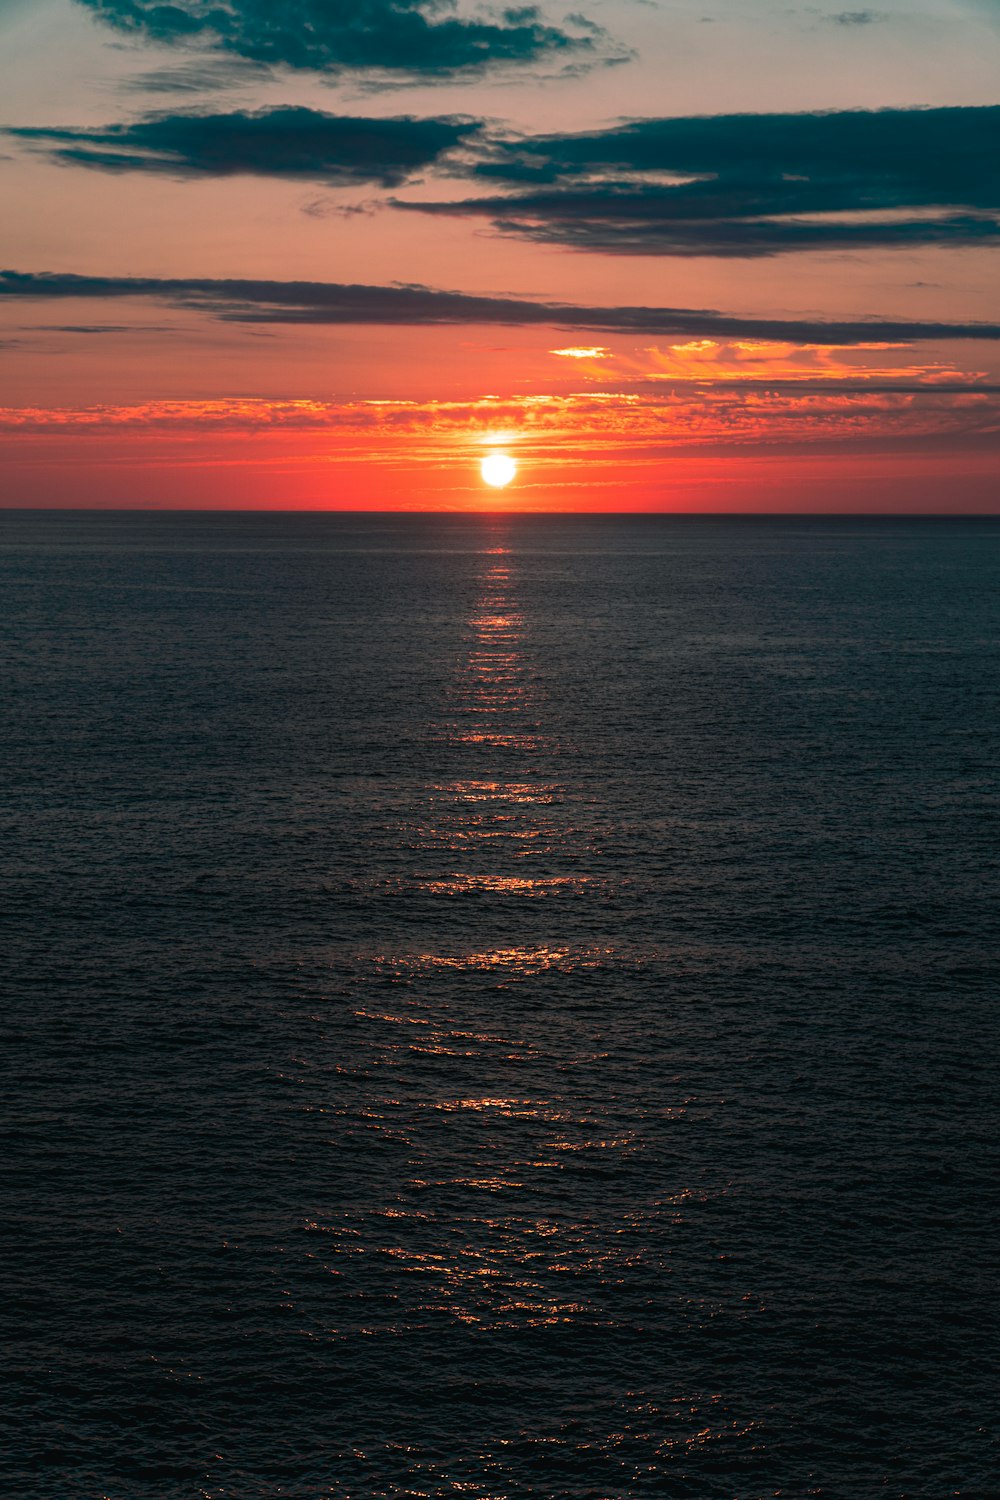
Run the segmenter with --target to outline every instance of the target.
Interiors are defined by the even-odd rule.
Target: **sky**
[[[581,5],[451,4],[446,0],[0,0],[0,505],[51,507],[996,513],[1000,500],[1000,0],[887,0],[864,10],[763,0],[582,0]],[[483,485],[481,458],[501,451],[516,460],[516,479],[502,492]]]

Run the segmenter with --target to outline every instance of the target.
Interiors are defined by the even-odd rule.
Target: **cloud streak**
[[[280,5],[271,0],[171,0],[78,0],[92,15],[119,31],[158,43],[214,49],[255,63],[338,73],[347,70],[375,71],[433,81],[507,65],[532,63],[557,57],[599,60],[604,34],[581,18],[558,27],[547,22],[535,5],[509,6],[493,18],[475,19],[457,15],[437,0],[286,0]]]
[[[374,465],[467,459],[498,433],[522,456],[566,466],[592,464],[596,458],[639,457],[677,448],[855,446],[952,441],[995,448],[1000,438],[1000,403],[995,386],[981,392],[843,387],[815,388],[718,387],[700,390],[582,392],[457,401],[276,401],[254,400],[175,401],[65,409],[0,408],[0,431],[11,438],[43,439],[194,436],[240,443],[250,436],[309,443],[323,460],[329,456],[328,435],[336,435],[338,459],[357,458]]]
[[[498,233],[575,250],[620,255],[657,255],[683,257],[756,258],[803,251],[848,252],[860,250],[994,245],[1000,242],[1000,223],[976,214],[954,214],[923,218],[806,221],[790,218],[734,218],[700,219],[676,213],[679,206],[668,189],[651,189],[630,193],[615,188],[577,193],[524,195],[515,200],[500,197],[425,204],[396,201],[398,209],[450,216],[485,216]]]
[[[646,119],[598,132],[542,136],[494,142],[489,157],[471,167],[472,176],[502,185],[504,191],[453,201],[403,202],[398,207],[428,214],[486,217],[501,232],[540,242],[605,253],[758,257],[800,250],[837,250],[996,243],[1000,236],[1000,106]]]
[[[547,244],[607,254],[760,258],[789,252],[985,246],[1000,240],[1000,106],[988,107],[647,119],[587,134],[511,138],[488,132],[484,121],[456,115],[375,117],[336,115],[305,107],[278,106],[254,111],[152,113],[137,121],[100,127],[14,127],[4,133],[61,163],[99,170],[197,178],[250,174],[345,188],[371,183],[397,189],[426,168],[500,185],[501,190],[459,199],[389,199],[402,212],[489,219],[497,232]]]
[[[414,285],[376,286],[328,282],[233,279],[132,277],[17,272],[0,270],[0,302],[81,300],[113,303],[125,299],[148,299],[195,310],[224,321],[250,324],[414,326],[537,326],[610,334],[761,339],[844,346],[879,340],[1000,339],[1000,323],[860,319],[831,321],[745,317],[709,309],[633,306],[592,306],[473,295]]]
[[[307,108],[287,106],[225,113],[154,113],[137,122],[94,128],[17,127],[6,130],[5,135],[44,149],[57,162],[113,172],[136,171],[176,177],[211,177],[250,174],[347,186],[375,182],[387,187],[398,185],[480,131],[482,123],[457,116],[372,118],[335,115]]]

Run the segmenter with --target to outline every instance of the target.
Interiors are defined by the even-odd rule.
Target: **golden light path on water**
[[[596,1289],[604,1279],[625,1275],[629,1254],[606,1244],[585,1221],[568,1224],[561,1214],[539,1214],[533,1200],[542,1179],[561,1177],[569,1157],[612,1160],[644,1149],[638,1130],[609,1131],[599,1109],[504,1090],[481,1095],[419,1099],[417,1114],[460,1115],[480,1122],[467,1148],[421,1158],[421,1169],[403,1183],[399,1207],[372,1212],[359,1241],[340,1245],[347,1255],[379,1253],[390,1259],[402,1288],[421,1288],[415,1300],[403,1293],[410,1320],[434,1311],[482,1328],[609,1320]],[[430,785],[421,803],[422,817],[399,830],[405,845],[433,856],[435,867],[418,888],[438,900],[478,894],[523,901],[586,887],[596,878],[590,873],[565,871],[586,852],[573,846],[581,833],[565,815],[566,787],[531,773],[507,780],[495,774],[492,759],[498,750],[524,767],[554,748],[545,730],[540,690],[526,666],[523,637],[525,623],[509,552],[498,546],[485,555],[476,602],[467,621],[468,648],[455,666],[452,711],[439,730],[447,742],[482,752],[484,774]],[[614,962],[614,950],[598,944],[517,942],[517,914],[503,918],[511,939],[492,947],[371,953],[361,959],[393,993],[392,1006],[359,1005],[353,1016],[371,1029],[371,1074],[400,1074],[409,1060],[434,1059],[484,1064],[498,1078],[527,1061],[544,1063],[546,1042],[510,994],[542,976],[574,980]],[[389,1093],[371,1100],[368,1124],[378,1132],[400,1128],[393,1117],[410,1113],[407,1138],[414,1142],[412,1106]],[[592,1064],[604,1051],[592,1036],[571,1049],[564,1061],[570,1068]],[[456,1214],[451,1198],[457,1192],[483,1199],[481,1208]],[[462,983],[440,1000],[436,977],[444,973]],[[581,1275],[597,1283],[584,1297],[570,1286]],[[437,1247],[420,1246],[428,1225],[436,1225]],[[519,1208],[514,1199],[531,1186],[532,1202]],[[468,996],[467,1013],[458,1013],[455,994]],[[449,1207],[422,1202],[444,1194]],[[504,1197],[502,1211],[489,1207],[496,1194]],[[557,872],[538,868],[546,860],[558,863]]]
[[[404,873],[382,873],[372,891],[428,906],[436,941],[404,943],[355,953],[345,994],[353,994],[343,1061],[333,1069],[354,1097],[325,1106],[339,1120],[345,1144],[369,1152],[374,1140],[396,1155],[398,1173],[344,1210],[306,1225],[319,1240],[313,1256],[348,1287],[355,1314],[325,1331],[330,1339],[422,1339],[440,1322],[503,1340],[531,1330],[578,1329],[628,1342],[641,1335],[650,1307],[631,1286],[670,1276],[670,1250],[661,1231],[706,1208],[712,1193],[675,1183],[650,1190],[644,1162],[657,1151],[648,1132],[682,1120],[696,1100],[658,1094],[630,1005],[609,1003],[607,995],[659,958],[587,931],[592,901],[615,901],[618,887],[593,856],[605,836],[595,798],[553,772],[573,761],[548,727],[546,694],[520,593],[516,560],[503,545],[486,550],[462,650],[432,731],[444,763],[467,762],[470,773],[427,780],[394,827]],[[686,1397],[686,1435],[658,1439],[660,1458],[670,1449],[740,1442],[751,1430],[709,1393]],[[675,1416],[670,1400],[623,1378],[612,1421],[661,1426]],[[672,1293],[674,1310],[684,1324],[717,1316],[722,1308]],[[565,902],[577,903],[580,921],[566,926]],[[456,940],[468,907],[470,942]],[[611,1429],[600,1444],[612,1455],[618,1440]],[[745,1301],[736,1314],[742,1321],[753,1311]]]

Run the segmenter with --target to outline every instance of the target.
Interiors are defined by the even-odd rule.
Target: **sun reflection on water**
[[[420,1340],[449,1327],[493,1339],[530,1330],[599,1330],[602,1339],[656,1331],[671,1316],[676,1327],[710,1325],[721,1313],[749,1320],[756,1304],[695,1297],[675,1274],[663,1226],[687,1232],[712,1205],[705,1195],[655,1176],[664,1164],[651,1143],[659,1129],[681,1130],[701,1102],[663,1081],[628,1004],[628,984],[661,983],[664,955],[632,949],[624,926],[594,931],[595,912],[619,899],[624,882],[594,852],[601,847],[595,798],[572,780],[572,756],[552,731],[531,611],[519,594],[518,566],[504,547],[486,549],[448,689],[432,710],[426,733],[436,764],[407,806],[393,805],[383,824],[392,856],[355,877],[356,906],[373,903],[371,938],[340,947],[331,1095],[319,1112],[334,1118],[338,1153],[362,1150],[372,1181],[355,1182],[338,1208],[316,1213],[302,1226],[317,1268],[343,1290],[323,1336],[349,1348],[353,1339]],[[666,1403],[637,1388],[627,1392],[654,1468],[658,1451],[723,1442],[735,1419],[700,1400],[688,1400],[685,1432],[674,1439],[663,1426]],[[640,1269],[642,1287],[658,1287],[658,1307],[633,1289]],[[414,1483],[413,1493],[457,1493],[453,1474],[446,1489]]]

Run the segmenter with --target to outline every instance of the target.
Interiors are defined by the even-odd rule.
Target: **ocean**
[[[15,1500],[629,1500],[986,1499],[999,1495],[996,1384],[997,995],[1000,522],[971,519],[17,512],[0,517],[4,707],[4,1219],[5,1494]]]

